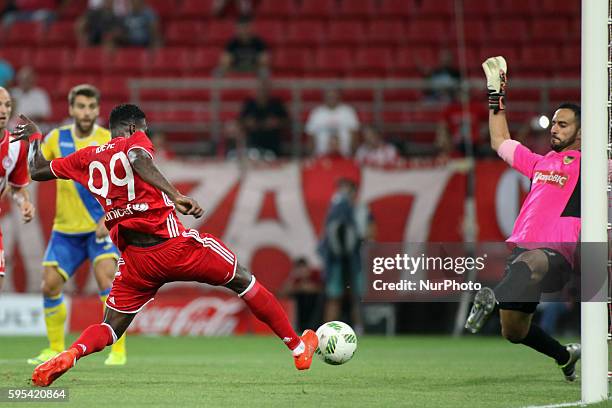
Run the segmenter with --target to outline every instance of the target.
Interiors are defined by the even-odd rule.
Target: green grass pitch
[[[294,369],[291,355],[280,341],[272,337],[168,338],[170,337],[128,337],[128,364],[123,367],[107,367],[103,365],[106,351],[85,358],[73,369],[57,381],[53,386],[69,388],[70,402],[53,406],[152,407],[156,406],[173,407],[312,407],[519,407],[572,402],[580,400],[580,382],[566,383],[553,361],[525,347],[511,344],[498,337],[467,337],[462,338],[409,336],[388,338],[365,336],[360,339],[354,359],[342,366],[329,366],[316,358],[310,371],[299,372]],[[45,344],[43,338],[21,337],[0,337],[0,387],[28,387],[32,366],[26,365],[26,359],[36,354]],[[19,407],[47,405],[20,403]]]

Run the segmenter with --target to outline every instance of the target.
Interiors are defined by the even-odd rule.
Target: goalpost
[[[609,146],[606,135],[610,141],[609,116],[609,75],[608,26],[610,20],[609,7],[612,0],[582,0],[581,54],[581,68],[582,141],[581,182],[582,243],[608,243],[607,227],[607,149],[603,146]],[[582,374],[582,403],[592,403],[608,399],[608,355],[607,340],[608,328],[607,305],[602,299],[607,299],[608,294],[607,275],[608,256],[603,257],[604,252],[595,250],[587,256],[582,256],[583,277],[586,269],[596,267],[590,274],[606,274],[606,279],[594,301],[583,300],[581,311]]]

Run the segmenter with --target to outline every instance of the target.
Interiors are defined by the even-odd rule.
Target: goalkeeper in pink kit
[[[296,369],[309,369],[318,341],[316,334],[307,329],[301,337],[296,334],[278,301],[248,270],[239,264],[236,255],[216,237],[193,230],[185,230],[175,211],[198,218],[203,215],[203,210],[195,200],[182,194],[166,179],[153,162],[154,150],[151,142],[144,133],[147,128],[145,115],[136,105],[124,104],[114,108],[110,116],[111,141],[104,145],[84,148],[65,157],[46,161],[40,150],[41,135],[35,124],[22,115],[24,123],[18,126],[13,134],[16,140],[29,140],[30,144],[29,166],[32,180],[43,181],[58,178],[71,179],[88,188],[105,210],[105,222],[113,241],[121,252],[116,275],[106,303],[106,310],[103,323],[89,326],[67,350],[35,368],[31,380],[37,386],[47,386],[75,365],[79,359],[113,344],[124,333],[135,316],[148,302],[152,301],[158,289],[166,283],[174,281],[194,281],[229,288],[242,298],[255,316],[267,324],[292,352]]]
[[[551,151],[544,156],[533,153],[526,147],[510,138],[505,112],[505,98],[507,65],[504,57],[492,57],[483,62],[489,96],[489,124],[492,147],[504,161],[531,180],[531,188],[522,206],[511,235],[506,241],[517,245],[506,262],[505,277],[494,289],[484,288],[477,293],[465,327],[476,334],[498,304],[503,336],[512,343],[523,344],[554,359],[562,370],[566,380],[574,381],[576,377],[575,366],[580,357],[580,344],[562,345],[531,321],[542,293],[560,291],[570,279],[572,273],[574,252],[580,236],[580,186],[581,136],[580,107],[573,104],[563,104],[557,108],[551,122]]]

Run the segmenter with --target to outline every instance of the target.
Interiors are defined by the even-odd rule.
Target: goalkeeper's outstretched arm
[[[505,59],[500,56],[488,58],[482,65],[487,79],[488,98],[489,106],[489,126],[492,148],[496,151],[505,140],[510,139],[510,135],[505,113],[505,94],[507,79],[507,65]]]

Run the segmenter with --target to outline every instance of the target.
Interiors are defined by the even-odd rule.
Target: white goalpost
[[[609,89],[608,74],[608,40],[609,0],[582,0],[581,57],[582,152],[581,171],[581,214],[582,220],[581,239],[583,243],[607,243],[607,216],[608,212],[607,183],[607,174],[608,118]],[[608,355],[607,340],[608,328],[607,305],[602,299],[607,299],[608,287],[606,282],[602,287],[596,302],[583,299],[581,311],[582,373],[581,387],[583,403],[599,402],[608,398]],[[607,270],[608,256],[603,257],[603,251],[592,251],[598,259],[594,259],[589,250],[589,260],[582,256],[583,277],[586,269],[596,266],[596,270],[588,272],[592,276],[605,273],[607,283]]]

